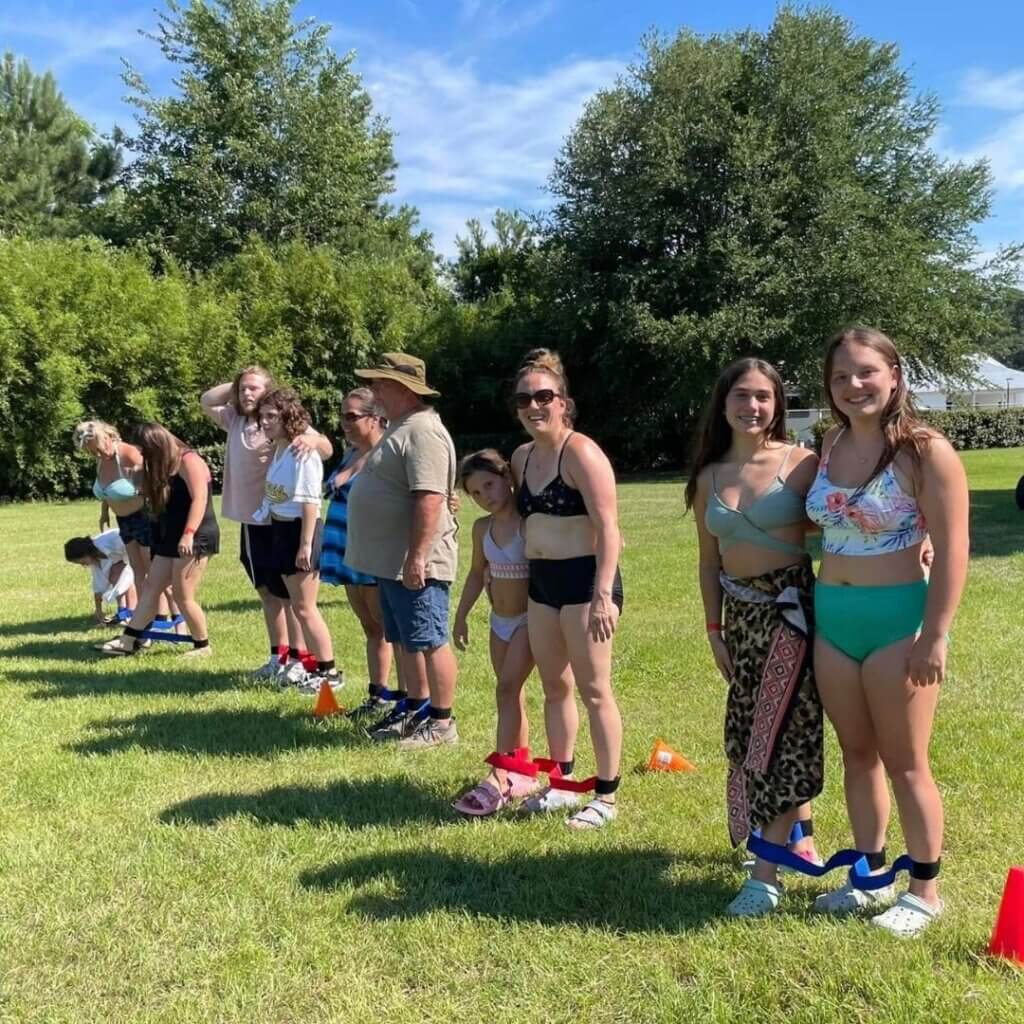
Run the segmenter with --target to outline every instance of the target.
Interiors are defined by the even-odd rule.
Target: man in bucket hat
[[[345,559],[351,569],[377,577],[386,638],[394,645],[403,666],[402,678],[412,684],[419,676],[420,658],[425,668],[430,698],[406,694],[370,733],[376,740],[397,740],[402,749],[419,749],[458,741],[452,710],[457,670],[448,635],[449,591],[457,570],[456,522],[449,503],[455,485],[456,459],[453,442],[436,412],[422,400],[440,394],[427,384],[424,361],[403,353],[385,353],[373,368],[355,370],[356,375],[368,381],[390,424],[354,481],[348,500],[348,536]]]

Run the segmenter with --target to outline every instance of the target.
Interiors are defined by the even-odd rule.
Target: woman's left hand
[[[193,554],[194,546],[194,539],[192,533],[184,533],[180,538],[177,549],[180,557],[189,557]]]
[[[595,594],[591,601],[588,625],[588,632],[594,641],[600,643],[610,641],[614,633],[617,623],[618,611],[612,600],[610,595],[603,595]]]
[[[935,637],[922,633],[916,640],[910,652],[908,662],[908,673],[911,683],[917,686],[925,686],[939,684],[944,680],[946,660],[946,641],[944,636]]]
[[[306,572],[311,570],[311,555],[312,553],[311,544],[301,544],[296,555],[295,564],[297,569]]]

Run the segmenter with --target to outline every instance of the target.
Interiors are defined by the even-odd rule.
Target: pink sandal
[[[501,792],[486,782],[481,782],[453,803],[452,807],[459,813],[467,816],[478,817],[483,817],[495,814],[508,805],[512,798],[511,786],[505,792]]]

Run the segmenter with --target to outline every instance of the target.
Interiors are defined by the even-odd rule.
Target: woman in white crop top
[[[254,518],[272,525],[271,565],[262,567],[268,588],[273,595],[290,602],[306,642],[306,646],[317,660],[317,668],[299,684],[300,692],[316,694],[325,682],[335,689],[343,685],[340,673],[336,670],[330,633],[317,605],[322,527],[320,516],[324,463],[316,450],[298,459],[291,446],[293,439],[310,427],[310,419],[295,393],[279,387],[260,398],[258,409],[259,422],[265,436],[275,444],[273,458],[267,472],[263,505]]]
[[[459,466],[459,485],[488,514],[476,520],[473,526],[473,558],[455,617],[453,637],[456,648],[465,651],[469,638],[467,616],[485,588],[492,604],[489,636],[491,660],[496,676],[497,730],[496,751],[486,760],[492,769],[486,778],[452,804],[462,814],[478,817],[494,814],[516,799],[528,795],[538,788],[535,779],[505,767],[517,760],[528,761],[528,731],[524,692],[525,683],[534,666],[527,629],[527,611],[529,567],[525,552],[522,520],[516,508],[514,487],[509,464],[496,450],[486,449],[467,456]]]

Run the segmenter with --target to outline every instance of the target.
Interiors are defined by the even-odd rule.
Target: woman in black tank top
[[[516,379],[515,404],[519,421],[534,441],[521,447],[512,460],[518,485],[517,506],[525,521],[528,552],[532,517],[586,518],[596,540],[593,554],[530,559],[529,612],[530,645],[544,686],[546,705],[556,713],[547,713],[549,787],[525,802],[526,811],[553,811],[577,808],[581,792],[594,790],[594,799],[571,815],[566,822],[573,829],[597,829],[615,819],[622,743],[621,717],[611,688],[612,641],[622,604],[622,586],[617,564],[620,545],[614,475],[607,457],[591,439],[572,430],[573,405],[559,358],[545,349],[529,353]],[[581,784],[571,780],[578,718],[573,689],[574,678],[587,709],[596,762],[596,774]]]
[[[210,557],[219,551],[219,529],[213,508],[209,469],[203,459],[158,423],[145,423],[138,430],[138,444],[143,454],[144,492],[149,513],[155,520],[153,528],[152,564],[133,616],[121,637],[96,647],[104,653],[112,655],[134,654],[138,648],[143,632],[148,629],[156,614],[160,596],[169,586],[189,628],[194,648],[185,656],[207,656],[210,652],[205,615],[195,596]]]

